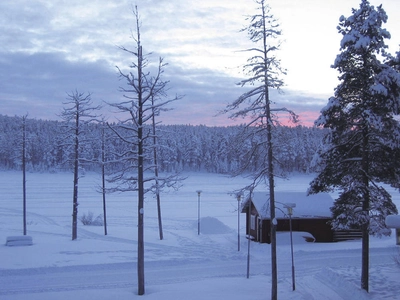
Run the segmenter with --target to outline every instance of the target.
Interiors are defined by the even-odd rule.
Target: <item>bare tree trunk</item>
[[[277,275],[277,250],[276,231],[275,208],[274,181],[273,156],[272,129],[272,122],[270,102],[269,95],[269,85],[268,72],[269,68],[268,61],[267,36],[266,34],[267,30],[265,22],[266,15],[265,14],[265,9],[264,2],[262,2],[263,28],[263,45],[264,49],[263,53],[264,57],[264,66],[265,102],[265,110],[267,125],[267,138],[268,179],[269,186],[270,208],[270,215],[271,255],[271,300],[277,300],[277,286],[278,282]]]
[[[105,132],[104,125],[103,123],[102,132],[102,163],[101,167],[102,171],[102,189],[103,209],[103,217],[104,231],[104,235],[107,235],[107,226],[106,207],[106,195],[105,176]]]
[[[366,225],[364,225],[362,229],[362,260],[361,281],[361,288],[367,291],[368,293],[369,289],[369,234],[368,229]],[[369,201],[364,201],[364,205],[367,202]]]
[[[273,158],[272,143],[272,124],[270,108],[268,88],[266,88],[266,108],[267,130],[267,136],[268,158],[268,180],[269,186],[270,208],[270,223],[271,232],[270,230],[271,238],[271,275],[272,279],[271,294],[271,300],[277,300],[277,249],[275,215],[275,206],[274,183]]]
[[[138,250],[137,248],[138,254],[137,261],[138,283],[138,294],[142,296],[145,292],[144,273],[144,184],[143,179],[144,181],[143,168],[143,144],[139,141],[139,156],[138,163],[139,163],[138,170]],[[138,132],[138,136],[139,140],[140,140],[142,136],[142,128],[139,128]]]
[[[142,82],[142,48],[139,44],[138,51],[138,87],[140,92],[138,94],[138,259],[137,265],[138,279],[138,294],[142,296],[145,292],[144,271],[144,169],[143,136],[143,115]]]
[[[368,139],[368,129],[364,127],[363,134],[362,174],[364,187],[365,188],[363,204],[363,211],[368,221],[369,219],[370,194],[369,191],[369,180],[368,178],[369,170]],[[369,292],[369,221],[362,225],[362,258],[361,281],[361,288]]]
[[[161,204],[160,193],[161,192],[157,191],[156,196],[157,206],[158,218],[159,232],[159,236],[160,240],[163,240],[163,232],[162,221],[161,208]],[[158,179],[156,179],[156,184],[158,187]],[[158,176],[157,174],[156,176]]]
[[[157,146],[156,128],[155,117],[155,113],[153,108],[152,120],[153,134],[153,147],[154,145],[153,153],[153,157],[155,169],[154,170],[155,174],[156,188],[156,194],[157,208],[158,218],[159,232],[159,236],[160,240],[163,240],[163,233],[162,220],[161,207],[161,203],[159,185],[159,172],[158,167]],[[154,107],[154,97],[152,97],[152,104]]]
[[[23,235],[27,235],[26,211],[26,116],[22,116],[22,136],[23,134],[22,141],[22,162],[23,182]]]
[[[79,174],[78,176],[79,168],[79,114],[79,107],[77,107],[77,111],[75,121],[75,133],[74,156],[74,174],[73,185],[74,183],[73,192],[73,202],[72,225],[72,240],[76,240],[77,238],[77,232],[78,210],[78,184]]]

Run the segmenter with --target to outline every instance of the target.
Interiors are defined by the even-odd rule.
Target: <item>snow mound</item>
[[[388,215],[385,220],[387,227],[392,228],[400,228],[400,215]]]
[[[294,231],[293,233],[292,231],[293,244],[297,245],[301,244],[305,244],[316,241],[313,235],[307,232],[298,232]],[[290,232],[277,232],[277,243],[279,243],[279,245],[290,245]]]
[[[200,219],[200,230],[201,234],[222,234],[229,233],[233,230],[227,226],[220,221],[216,218],[212,217],[205,217]],[[195,225],[197,226],[197,222]]]

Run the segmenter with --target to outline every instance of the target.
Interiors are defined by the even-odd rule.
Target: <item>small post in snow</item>
[[[248,209],[247,212],[247,233],[248,242],[247,261],[247,278],[251,277],[250,276],[250,244],[252,239],[253,241],[253,238],[250,233],[251,225],[251,202],[250,202],[247,208]]]
[[[284,203],[284,208],[287,208],[288,213],[290,221],[290,232],[291,248],[291,252],[292,270],[292,286],[293,292],[295,289],[295,270],[294,263],[293,246],[292,227],[292,220],[293,208],[297,206],[296,205],[295,203],[286,203],[285,205]]]
[[[200,196],[202,191],[200,190],[195,191],[197,192],[198,196],[198,235],[200,235]]]
[[[238,251],[240,251],[240,205],[241,197],[241,193],[239,193],[237,194],[238,208]]]

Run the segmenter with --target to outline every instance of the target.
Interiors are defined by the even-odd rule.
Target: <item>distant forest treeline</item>
[[[158,142],[157,146],[158,152],[159,170],[163,172],[192,171],[203,171],[215,173],[230,173],[238,166],[250,148],[251,144],[237,145],[237,135],[242,132],[243,126],[215,127],[184,125],[157,125]],[[47,171],[68,170],[72,168],[68,163],[72,154],[64,135],[60,134],[63,122],[46,120],[26,119],[25,131],[26,135],[26,159],[28,171]],[[279,126],[274,129],[274,152],[277,170],[288,172],[310,172],[310,164],[316,151],[322,140],[323,133],[322,129],[301,126],[293,127]],[[22,145],[22,118],[0,115],[0,170],[21,169]],[[92,171],[100,171],[102,131],[104,127],[99,124],[90,124],[87,131],[87,135],[80,151],[81,155],[85,162],[84,169]],[[119,168],[118,153],[125,152],[126,145],[108,129],[105,135],[105,142],[107,169],[111,172]],[[256,154],[248,168],[248,172],[258,163]]]

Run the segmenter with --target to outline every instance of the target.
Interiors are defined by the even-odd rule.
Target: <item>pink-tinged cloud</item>
[[[315,126],[314,125],[315,120],[319,117],[320,113],[318,110],[314,110],[316,111],[304,111],[299,113],[299,117],[300,125],[301,125],[309,127]]]

